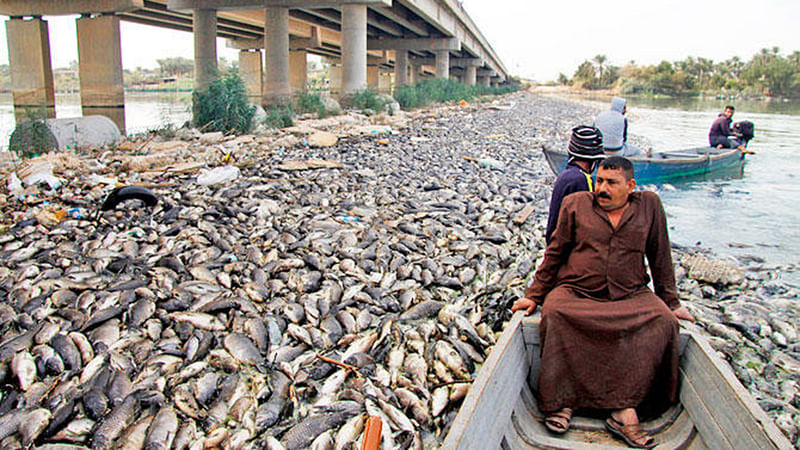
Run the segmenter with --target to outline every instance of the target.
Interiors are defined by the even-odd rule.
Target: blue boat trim
[[[648,157],[641,156],[629,158],[634,165],[635,178],[638,185],[651,184],[659,184],[678,181],[688,181],[707,178],[713,176],[741,176],[746,156],[739,149],[718,149],[711,147],[697,147],[671,151],[657,152]],[[563,170],[566,165],[568,157],[567,152],[542,148],[544,155],[553,173],[557,175]]]

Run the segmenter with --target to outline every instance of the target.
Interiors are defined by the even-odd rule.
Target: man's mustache
[[[599,192],[598,194],[597,192],[597,197],[601,198],[608,199],[610,200],[611,198],[610,194],[609,194],[605,192]]]

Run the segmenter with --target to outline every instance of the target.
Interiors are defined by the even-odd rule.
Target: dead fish
[[[281,443],[289,450],[294,450],[308,447],[315,438],[325,431],[337,428],[347,421],[354,414],[346,412],[338,412],[311,416],[302,420],[287,431],[281,439]]]
[[[154,418],[148,430],[144,448],[146,450],[167,450],[171,448],[173,440],[178,430],[178,418],[173,408],[168,405],[164,405],[159,411]]]
[[[247,337],[238,333],[230,333],[223,338],[223,344],[226,350],[235,358],[239,361],[244,363],[253,365],[260,370],[264,370],[265,359],[253,342]]]
[[[119,445],[116,450],[140,450],[144,448],[147,432],[154,418],[154,415],[148,415],[137,420],[125,430],[119,440]]]
[[[168,315],[169,318],[176,321],[183,322],[187,322],[198,328],[209,331],[222,331],[226,329],[226,325],[213,315],[197,312],[173,312]]]
[[[273,370],[270,376],[270,385],[272,389],[272,393],[268,401],[259,406],[256,412],[256,423],[257,429],[261,432],[274,425],[279,420],[287,400],[290,386],[290,380],[284,373],[278,370]]]
[[[399,320],[418,320],[424,318],[435,316],[444,305],[444,302],[433,300],[425,300],[399,315]]]
[[[81,370],[82,366],[82,358],[80,353],[73,340],[63,334],[56,334],[50,341],[50,345],[59,355],[69,369],[74,371]]]
[[[109,449],[120,435],[133,421],[137,401],[133,395],[128,395],[123,401],[113,408],[111,412],[105,416],[98,426],[94,434],[92,441],[92,449]]]
[[[35,361],[29,352],[25,351],[21,351],[14,356],[11,366],[14,374],[18,381],[21,391],[27,391],[36,380],[37,372]]]

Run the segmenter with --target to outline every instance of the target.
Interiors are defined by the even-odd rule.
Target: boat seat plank
[[[716,437],[722,436],[728,443],[727,448],[792,449],[791,444],[741,385],[725,362],[720,359],[706,341],[693,335],[685,350],[684,361],[682,368],[686,387],[692,389],[682,389],[681,398],[685,406],[701,434]],[[722,441],[712,442],[707,442],[715,448],[721,448]],[[737,414],[730,413],[738,410]]]

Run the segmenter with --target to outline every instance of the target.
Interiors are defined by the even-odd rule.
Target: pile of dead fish
[[[572,126],[589,120],[595,112],[565,101],[516,94],[513,108],[449,107],[418,114],[411,128],[377,143],[373,137],[343,139],[333,148],[292,147],[265,154],[257,165],[242,168],[236,179],[211,186],[199,185],[195,175],[172,174],[150,187],[158,202],[132,200],[109,206],[97,220],[70,218],[48,228],[30,220],[0,236],[0,383],[0,448],[40,445],[44,448],[350,448],[359,444],[367,414],[382,418],[382,448],[429,448],[441,443],[471,383],[510,314],[509,306],[522,294],[543,247],[543,228],[552,177],[540,154],[541,145],[564,146]],[[682,290],[711,323],[720,316],[744,312],[711,304],[726,294],[683,275]],[[766,318],[752,334],[769,338],[779,332],[788,341],[780,346],[789,359],[798,337]],[[768,366],[744,365],[762,382]],[[312,158],[337,164],[290,164]],[[63,188],[79,191],[80,179],[72,179]],[[531,204],[533,213],[524,221],[517,215]]]

